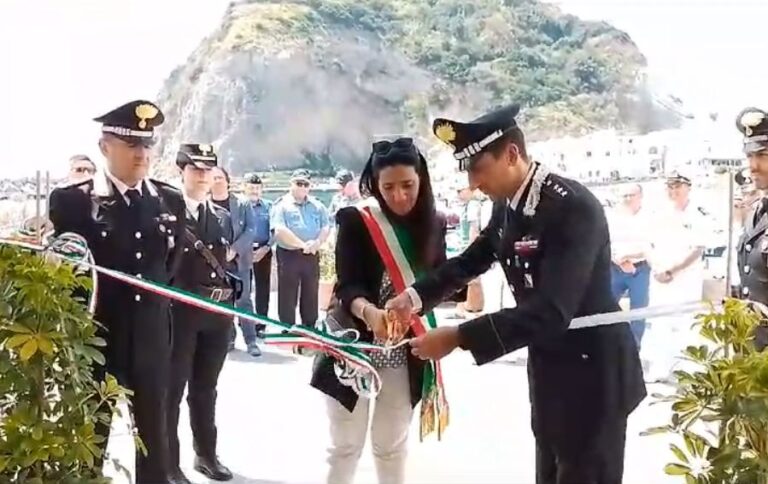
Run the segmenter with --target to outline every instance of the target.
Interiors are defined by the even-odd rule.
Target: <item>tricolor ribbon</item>
[[[393,348],[369,343],[354,341],[310,327],[290,325],[218,302],[183,290],[137,277],[95,264],[87,248],[87,243],[80,235],[68,233],[53,239],[48,246],[7,238],[0,238],[0,245],[12,246],[30,250],[40,253],[53,253],[60,259],[95,273],[99,273],[150,293],[190,305],[206,311],[250,320],[280,329],[282,333],[265,335],[265,342],[269,345],[299,347],[328,354],[335,358],[339,364],[336,369],[337,375],[342,383],[350,386],[361,395],[371,397],[378,393],[381,387],[380,377],[366,351],[387,351]]]
[[[369,198],[356,205],[390,277],[393,287],[398,294],[403,292],[417,280],[412,263],[414,250],[408,234],[391,223],[373,198]],[[425,363],[423,379],[420,420],[421,440],[435,430],[439,441],[449,422],[449,409],[444,387],[440,362],[430,360]],[[417,337],[438,326],[432,311],[423,316],[414,315],[410,326]]]

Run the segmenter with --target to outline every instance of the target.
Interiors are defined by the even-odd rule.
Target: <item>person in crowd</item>
[[[330,218],[334,221],[337,210],[354,204],[361,200],[360,193],[353,172],[342,168],[335,176],[335,181],[339,186],[339,190],[333,197],[329,205],[328,210]]]
[[[413,354],[424,359],[439,360],[459,348],[470,351],[480,366],[527,345],[532,424],[536,445],[536,483],[541,484],[617,484],[622,481],[627,418],[647,394],[637,348],[628,323],[620,322],[596,327],[570,328],[573,318],[619,310],[610,288],[610,239],[602,205],[588,189],[576,181],[551,173],[546,166],[529,160],[523,133],[516,121],[519,105],[506,106],[466,123],[438,117],[433,124],[434,135],[453,148],[460,169],[468,172],[470,186],[488,194],[496,201],[491,222],[462,254],[417,279],[415,283],[385,305],[397,314],[396,321],[409,321],[413,314],[430,311],[460,287],[487,271],[498,260],[515,295],[516,306],[489,313],[455,326],[441,326],[409,341]]]
[[[164,116],[157,104],[137,99],[94,119],[102,124],[99,147],[106,160],[105,170],[92,178],[53,190],[49,203],[49,215],[56,235],[72,231],[84,237],[98,265],[164,284],[172,284],[175,275],[176,261],[182,245],[180,223],[184,218],[184,198],[176,188],[148,177],[151,148],[155,140],[155,129],[163,123]],[[175,482],[169,477],[168,439],[169,429],[166,424],[166,414],[172,335],[169,299],[101,275],[98,279],[98,291],[94,318],[104,327],[98,334],[108,342],[103,350],[105,363],[94,368],[94,376],[101,381],[108,372],[132,392],[130,406],[138,433],[146,450],[137,449],[135,479],[138,484],[159,484]],[[96,433],[103,437],[102,451],[106,450],[111,424],[100,422],[96,424]]]
[[[755,201],[744,218],[744,229],[736,247],[740,279],[740,297],[768,305],[768,265],[765,260],[768,252],[768,200],[763,194],[768,187],[768,113],[760,108],[748,107],[741,111],[737,117],[736,125],[743,137],[743,149],[749,163],[750,181],[753,185]],[[756,344],[763,349],[768,343],[765,329],[758,333]]]
[[[424,363],[409,353],[406,345],[386,353],[380,351],[371,355],[382,380],[382,387],[374,402],[359,396],[350,388],[339,383],[334,371],[333,360],[328,357],[320,357],[312,378],[312,385],[326,394],[327,413],[330,422],[331,444],[328,456],[329,469],[325,479],[328,484],[351,484],[370,429],[371,442],[379,484],[402,484],[406,482],[405,470],[408,435],[414,407],[420,402]],[[373,198],[392,225],[407,234],[414,247],[416,265],[420,269],[434,268],[446,260],[445,219],[435,209],[427,163],[410,138],[399,138],[393,141],[382,140],[373,144],[371,154],[360,177],[360,188],[362,193]],[[333,292],[342,311],[352,319],[351,326],[359,331],[363,340],[382,343],[387,340],[387,317],[383,305],[395,294],[383,255],[379,252],[357,206],[341,208],[337,213],[338,237],[335,249],[337,279]]]
[[[211,479],[219,481],[230,481],[234,475],[219,460],[216,453],[217,441],[217,429],[215,423],[218,378],[225,361],[233,325],[231,317],[206,311],[185,303],[173,302],[172,309],[174,334],[167,416],[169,433],[170,467],[175,484],[191,484],[179,467],[179,441],[177,431],[182,397],[187,386],[187,400],[195,454],[194,469]],[[186,211],[183,228],[185,245],[174,285],[186,291],[220,303],[234,304],[234,289],[229,273],[237,265],[226,257],[233,239],[233,229],[230,212],[210,202],[208,196],[212,182],[212,169],[217,166],[218,158],[210,144],[182,144],[179,150],[176,162],[181,172]]]
[[[701,300],[703,296],[704,264],[703,257],[710,226],[702,209],[691,200],[693,176],[683,169],[672,171],[666,178],[666,187],[669,203],[656,219],[652,240],[653,250],[650,258],[654,280],[651,286],[650,297],[654,305],[678,304]],[[680,355],[682,349],[698,340],[698,336],[691,326],[694,321],[691,314],[654,318],[647,340],[649,366],[646,372],[647,380],[653,382],[672,383],[673,373],[682,362]]]
[[[87,155],[77,154],[69,158],[69,169],[67,181],[69,183],[76,183],[90,179],[96,174],[96,165]]]
[[[280,321],[289,324],[295,324],[297,302],[303,326],[313,326],[317,323],[319,308],[318,296],[320,272],[318,251],[326,240],[330,231],[329,220],[326,208],[317,198],[309,195],[311,182],[309,172],[303,169],[299,169],[292,172],[290,192],[273,205],[270,221],[277,242],[278,286],[278,313]]]
[[[611,277],[612,292],[617,302],[628,294],[630,309],[648,307],[651,269],[648,261],[652,247],[651,238],[653,231],[646,213],[643,209],[643,192],[641,184],[631,183],[619,187],[621,203],[610,212],[609,221],[612,254]],[[639,349],[647,326],[645,319],[630,321],[630,325]]]
[[[263,181],[255,172],[244,175],[244,186],[245,194],[251,204],[255,219],[255,234],[252,252],[253,265],[252,265],[255,313],[266,318],[269,312],[273,250],[275,239],[270,223],[270,212],[273,204],[269,201],[263,198]],[[263,338],[266,326],[258,322],[255,327],[257,337]]]
[[[465,175],[456,180],[456,192],[459,204],[459,230],[461,249],[465,249],[476,239],[480,232],[481,218],[481,203],[475,199],[474,192],[467,182]],[[457,304],[455,316],[463,320],[469,313],[476,313],[482,311],[484,304],[483,288],[480,276],[468,284],[467,295],[467,300]]]
[[[227,260],[236,263],[238,276],[243,284],[242,294],[235,303],[237,308],[253,312],[253,304],[250,297],[251,291],[251,277],[253,251],[252,247],[256,234],[256,220],[252,205],[249,201],[230,192],[230,175],[222,166],[216,166],[213,170],[213,181],[211,187],[211,201],[218,206],[225,209],[230,213],[234,232],[234,240],[228,250]],[[255,321],[238,318],[247,352],[254,357],[261,357],[261,351],[258,345]],[[236,331],[233,325],[229,347],[230,351],[235,348]]]

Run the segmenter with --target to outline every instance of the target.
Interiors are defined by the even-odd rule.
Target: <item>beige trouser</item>
[[[399,368],[379,368],[382,384],[382,388],[375,401],[371,425],[371,443],[379,484],[403,484],[405,480],[405,465],[406,461],[408,432],[413,411],[411,405],[407,365]],[[331,444],[329,451],[328,462],[330,466],[327,476],[326,484],[350,484],[354,482],[355,471],[364,446],[368,429],[370,401],[366,398],[360,398],[351,413],[332,398],[326,397],[328,414],[330,422]]]

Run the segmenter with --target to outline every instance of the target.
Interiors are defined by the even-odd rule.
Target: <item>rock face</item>
[[[237,174],[249,170],[284,169],[305,166],[323,173],[337,166],[359,167],[364,162],[373,137],[408,133],[427,145],[435,142],[428,132],[431,118],[441,114],[468,118],[503,102],[519,102],[524,106],[523,122],[530,140],[609,127],[639,131],[672,125],[677,119],[657,107],[643,87],[644,58],[626,34],[602,23],[586,23],[533,0],[342,0],[264,1],[252,0],[230,4],[219,29],[203,41],[184,64],[171,73],[158,97],[166,115],[158,146],[167,169],[180,142],[213,142],[224,165]]]

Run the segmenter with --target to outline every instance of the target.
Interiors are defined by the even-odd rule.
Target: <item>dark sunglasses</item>
[[[413,138],[408,137],[402,137],[393,141],[385,140],[378,141],[372,144],[372,152],[377,155],[388,155],[393,150],[409,150],[414,148]]]
[[[306,181],[294,181],[295,185],[299,187],[308,187],[310,186],[310,182]]]
[[[78,168],[74,168],[74,172],[77,173],[85,173],[94,174],[96,170],[92,168],[86,167],[76,167]]]

